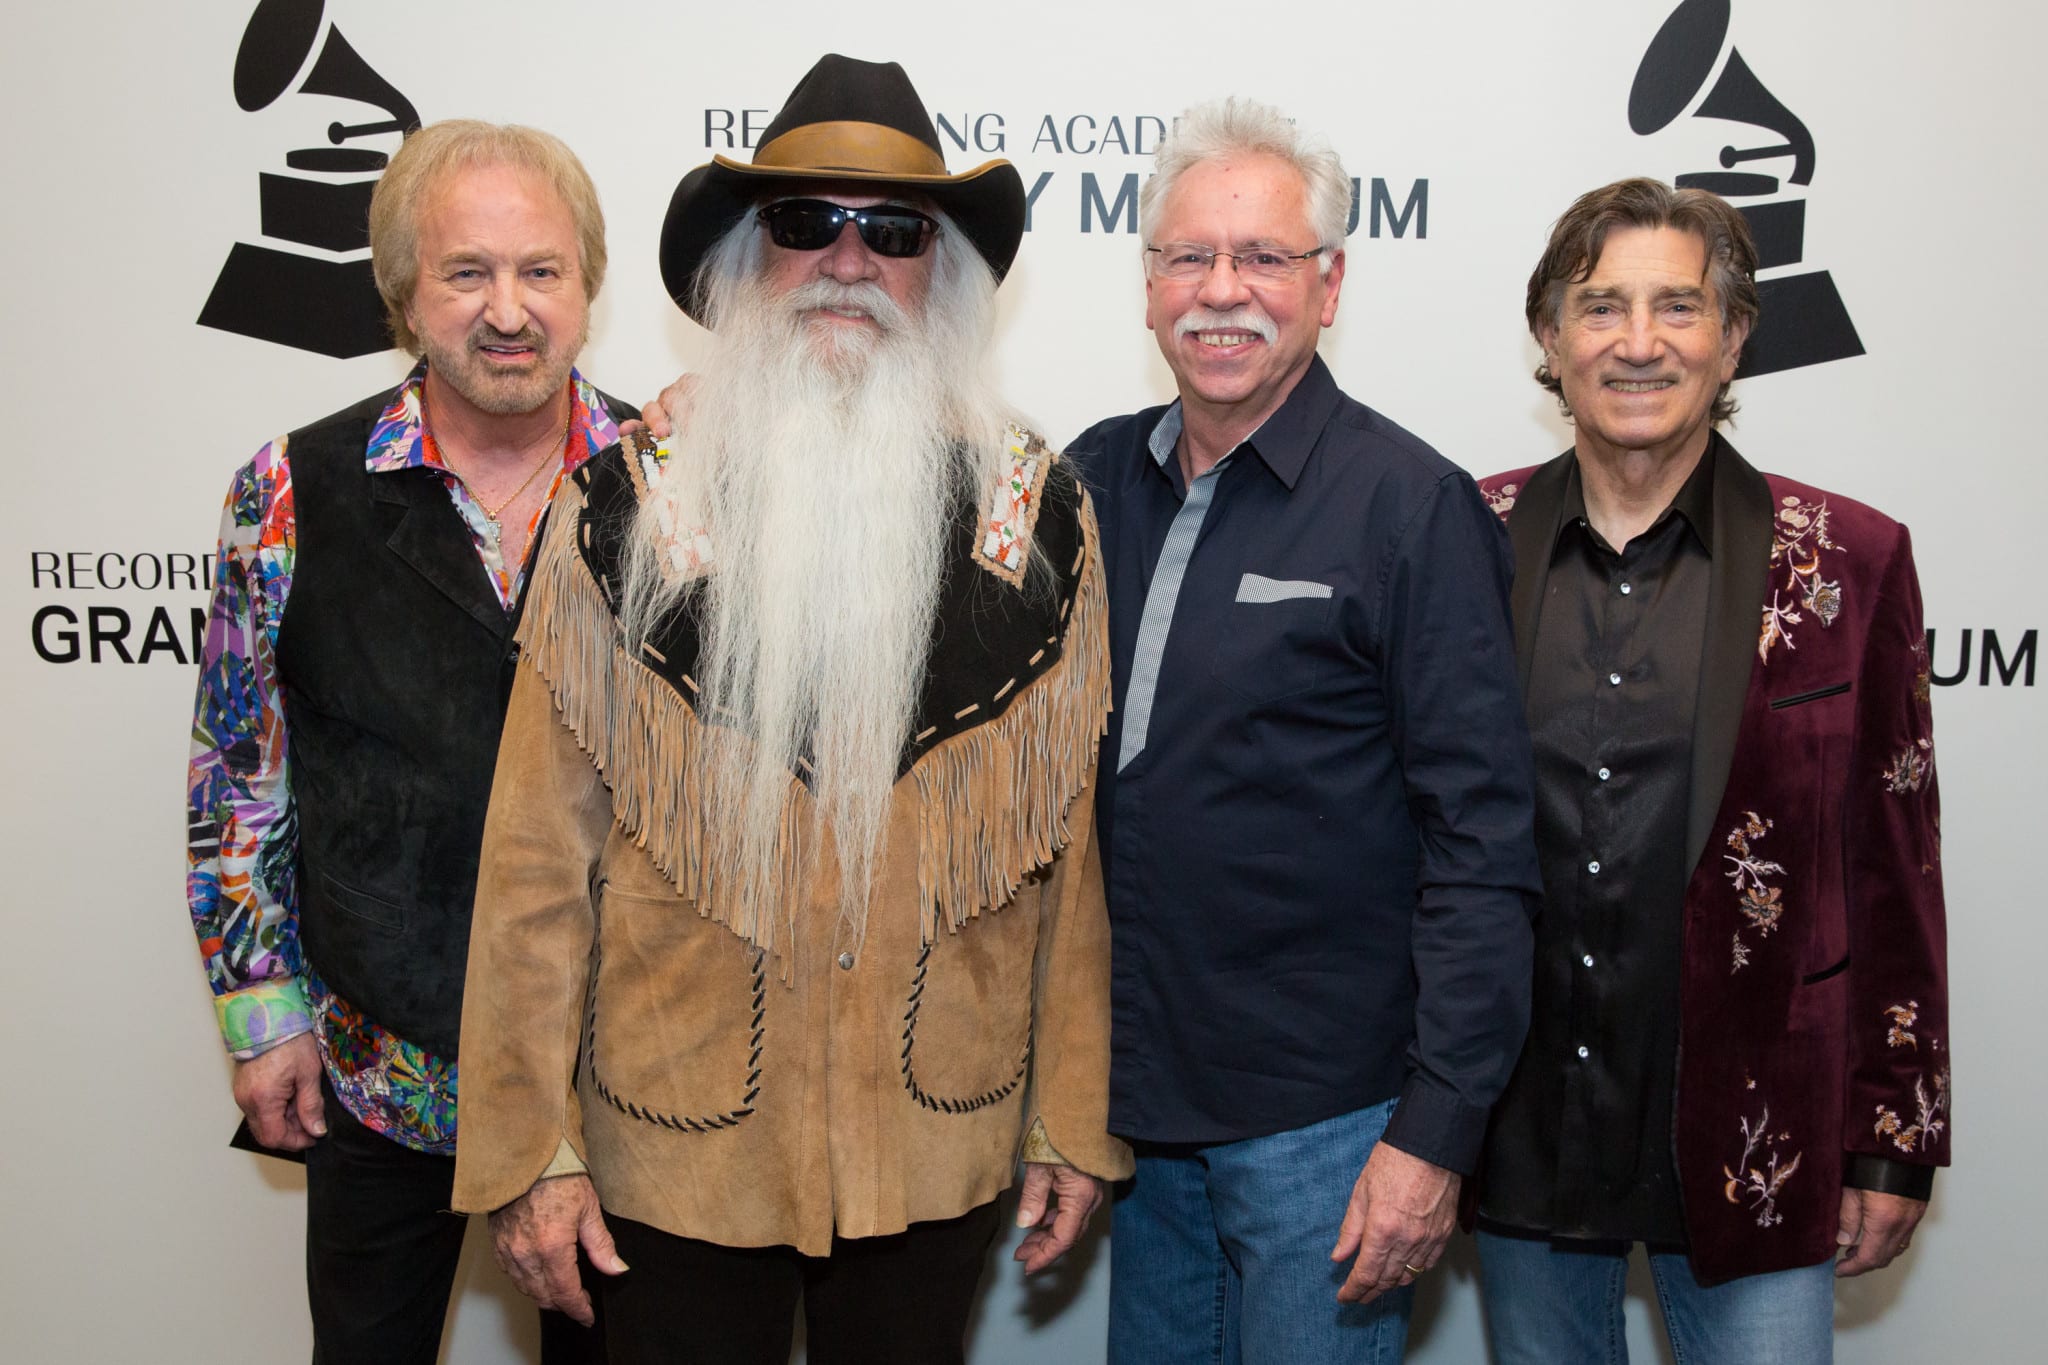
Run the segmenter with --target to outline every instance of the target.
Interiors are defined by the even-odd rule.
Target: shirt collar
[[[1290,492],[1295,486],[1312,451],[1336,409],[1341,394],[1326,364],[1317,356],[1284,401],[1238,449],[1250,448]],[[1149,450],[1155,462],[1166,471],[1183,428],[1182,406],[1177,399],[1167,410],[1149,437]]]
[[[1163,470],[1167,469],[1183,427],[1182,407],[1177,398],[1167,409],[1151,434],[1148,445],[1153,460]]]
[[[422,397],[428,362],[423,358],[418,361],[373,426],[366,448],[366,469],[374,474],[418,467],[445,468],[424,434]],[[573,442],[564,466],[570,472],[618,440],[617,422],[597,390],[572,367],[570,378],[572,401],[571,430],[583,436],[581,442]]]
[[[1715,431],[1696,466],[1668,506],[1652,523],[1653,528],[1670,516],[1681,517],[1691,530],[1701,549],[1711,557],[1713,541],[1713,514],[1716,455],[1723,438]],[[1587,514],[1578,462],[1574,460],[1570,467],[1559,531],[1587,522]]]
[[[1692,528],[1702,548],[1711,555],[1713,539],[1713,518],[1716,454],[1720,438],[1718,433],[1713,433],[1699,463],[1673,500],[1672,509],[1674,513],[1684,516]]]

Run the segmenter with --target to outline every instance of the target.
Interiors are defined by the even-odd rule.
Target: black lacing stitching
[[[653,1110],[618,1096],[605,1083],[598,1069],[595,1045],[596,1001],[595,983],[601,963],[601,943],[593,949],[592,973],[593,991],[587,1014],[584,1047],[594,1088],[605,1101],[631,1117],[677,1131],[703,1133],[736,1127],[740,1121],[754,1113],[754,1102],[760,1092],[761,1060],[763,1049],[765,1002],[765,952],[757,950],[752,961],[752,1010],[748,1086],[739,1108],[696,1119]]]
[[[926,972],[933,945],[926,943],[920,953],[904,1019],[903,1043],[901,1069],[906,1089],[918,1104],[930,1111],[952,1114],[969,1114],[1003,1101],[1015,1091],[1025,1076],[1031,1055],[1031,1041],[1028,1037],[1015,1074],[1007,1084],[973,1097],[962,1099],[934,1096],[923,1090],[914,1076],[912,1061],[916,1024],[926,983]]]

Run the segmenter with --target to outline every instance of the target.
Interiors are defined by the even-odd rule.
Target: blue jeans
[[[1626,1365],[1628,1354],[1623,1324],[1626,1251],[1560,1250],[1555,1243],[1480,1232],[1477,1237],[1485,1318],[1495,1365]],[[1649,1256],[1658,1301],[1677,1365],[1827,1365],[1833,1359],[1834,1262],[1738,1279],[1706,1289],[1698,1284],[1684,1255],[1665,1253]]]
[[[1367,1306],[1340,1304],[1335,1296],[1351,1267],[1329,1260],[1353,1184],[1394,1110],[1392,1101],[1272,1136],[1201,1146],[1139,1147],[1134,1183],[1115,1205],[1111,1238],[1109,1365],[1392,1365],[1402,1357],[1413,1288],[1392,1291]]]

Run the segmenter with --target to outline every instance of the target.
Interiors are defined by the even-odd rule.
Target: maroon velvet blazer
[[[1907,528],[1865,505],[1752,468],[1717,433],[1711,586],[1694,738],[1687,849],[1694,868],[1686,895],[1674,1149],[1694,1271],[1704,1283],[1826,1261],[1833,1253],[1843,1183],[1886,1189],[1883,1160],[1940,1167],[1949,1163],[1949,1070],[1945,930],[1927,650]],[[1480,487],[1506,524],[1515,552],[1514,625],[1524,688],[1573,454],[1483,480]]]

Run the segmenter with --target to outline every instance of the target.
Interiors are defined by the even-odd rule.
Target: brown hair
[[[1699,189],[1675,189],[1652,178],[1628,178],[1589,192],[1577,199],[1552,227],[1548,244],[1528,282],[1525,309],[1529,329],[1541,344],[1543,331],[1559,327],[1566,288],[1589,278],[1598,263],[1609,232],[1616,228],[1673,228],[1697,237],[1706,247],[1709,279],[1720,308],[1724,332],[1743,324],[1752,334],[1760,308],[1756,284],[1757,256],[1748,224],[1739,212],[1719,196]],[[1533,373],[1537,382],[1556,396],[1561,409],[1570,416],[1559,379],[1550,372],[1547,357]],[[1737,406],[1724,382],[1711,411],[1710,420],[1717,424],[1733,416]]]
[[[418,281],[418,218],[430,192],[446,175],[472,167],[503,166],[531,172],[548,184],[569,209],[575,224],[586,300],[594,300],[601,287],[607,263],[603,214],[594,184],[575,154],[555,136],[529,127],[451,118],[409,134],[375,188],[368,216],[374,275],[395,343],[416,356],[421,352],[420,342],[404,315]]]

